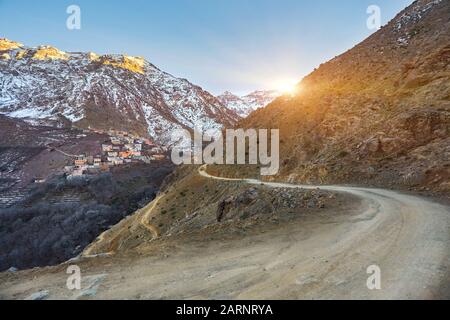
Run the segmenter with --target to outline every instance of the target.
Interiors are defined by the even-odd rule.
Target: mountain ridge
[[[243,96],[236,95],[229,91],[227,91],[217,97],[221,103],[229,109],[236,111],[237,114],[243,118],[244,118],[257,109],[262,108],[266,106],[277,98],[283,94],[275,90],[257,90]]]
[[[198,127],[209,129],[232,125],[239,119],[238,115],[221,104],[213,95],[185,79],[177,78],[161,70],[141,57],[108,54],[100,56],[94,53],[64,52],[51,46],[41,46],[33,48],[25,47],[20,43],[0,38],[0,113],[8,116],[48,123],[55,122],[61,125],[73,124],[82,128],[111,129],[123,130],[150,137],[160,144],[167,144],[170,140],[170,132],[178,128],[191,129]]]

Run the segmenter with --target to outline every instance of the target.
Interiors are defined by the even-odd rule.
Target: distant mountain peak
[[[224,93],[219,96],[231,96],[236,97],[238,96],[233,93],[229,91],[225,91]]]
[[[69,59],[69,55],[67,53],[60,50],[54,47],[50,46],[39,46],[35,51],[33,55],[33,59],[42,60],[67,60]]]
[[[229,91],[226,91],[221,95],[217,97],[226,107],[237,112],[240,117],[245,117],[257,109],[265,107],[282,94],[274,90],[256,90],[244,96],[240,96],[236,95]]]
[[[18,49],[24,46],[21,43],[15,42],[5,38],[0,38],[0,51],[5,51],[17,49]]]
[[[113,57],[109,56],[103,56],[98,59],[105,65],[110,65],[114,67],[125,69],[131,71],[135,73],[144,74],[146,70],[144,70],[146,62],[143,57],[136,57],[125,55]]]

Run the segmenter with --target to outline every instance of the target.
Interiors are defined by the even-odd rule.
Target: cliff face
[[[173,129],[201,127],[208,129],[231,125],[239,119],[236,113],[223,106],[220,101],[206,91],[184,79],[180,79],[162,71],[142,58],[123,55],[109,55],[99,56],[93,53],[67,53],[50,46],[43,46],[36,48],[28,48],[19,43],[5,39],[0,39],[0,113],[12,117],[21,118],[34,123],[57,125],[74,124],[81,128],[112,129],[124,130],[143,135],[148,135],[156,141],[162,144],[166,143]]]
[[[402,187],[413,189],[430,189],[446,193],[450,188],[450,2],[437,0],[419,0],[395,17],[389,24],[349,51],[322,65],[299,84],[299,95],[292,97],[281,97],[264,109],[257,111],[240,123],[243,127],[279,128],[281,132],[282,177],[296,181],[316,183],[352,183]]]

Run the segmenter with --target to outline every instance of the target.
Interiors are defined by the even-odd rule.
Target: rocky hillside
[[[109,136],[92,133],[84,133],[80,130],[47,126],[32,125],[20,119],[10,118],[0,114],[0,208],[8,207],[23,200],[29,193],[35,179],[46,179],[51,176],[64,173],[64,166],[73,164],[73,160],[54,150],[58,149],[70,154],[80,154],[87,153],[92,155],[101,153],[101,144],[109,140]]]
[[[206,129],[231,125],[238,120],[237,114],[223,106],[214,96],[184,79],[178,79],[162,71],[142,58],[123,55],[108,55],[100,56],[93,53],[66,53],[48,45],[35,48],[28,48],[19,43],[5,39],[0,39],[0,113],[34,122],[67,125],[73,124],[82,128],[111,129],[126,130],[143,136],[146,135],[163,144],[167,142],[172,129],[202,127]]]
[[[258,109],[266,106],[282,94],[278,92],[273,90],[267,90],[265,91],[255,91],[245,96],[238,96],[228,91],[217,97],[221,103],[229,109],[234,110],[239,116],[244,117],[248,116],[252,112]]]
[[[240,124],[248,127],[279,128],[281,135],[282,178],[309,183],[342,183],[365,184],[417,190],[430,190],[448,194],[450,185],[450,0],[418,0],[395,17],[389,24],[349,51],[322,65],[300,83],[301,93],[293,97],[281,97],[264,109],[255,112]]]

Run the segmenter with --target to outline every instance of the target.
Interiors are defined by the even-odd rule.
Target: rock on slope
[[[300,83],[302,93],[294,97],[282,97],[264,109],[255,112],[240,124],[247,127],[280,128],[281,139],[282,177],[296,181],[315,183],[355,183],[438,191],[449,194],[450,188],[450,0],[419,0],[397,15],[389,24],[349,51],[322,65]]]
[[[109,55],[99,56],[93,53],[67,53],[49,46],[43,46],[36,48],[28,48],[19,43],[5,39],[0,39],[0,113],[13,117],[22,118],[42,122],[55,121],[61,124],[72,123],[82,128],[111,129],[125,130],[142,135],[147,135],[161,143],[166,143],[172,129],[202,127],[207,129],[231,125],[239,119],[236,113],[226,108],[212,95],[184,79],[178,79],[162,71],[142,58],[123,55]]]
[[[264,91],[255,91],[245,96],[240,97],[228,91],[217,97],[221,103],[229,109],[236,111],[239,116],[244,117],[248,116],[252,112],[258,109],[266,106],[273,101],[278,97],[282,95],[278,92],[273,90],[268,90]]]

